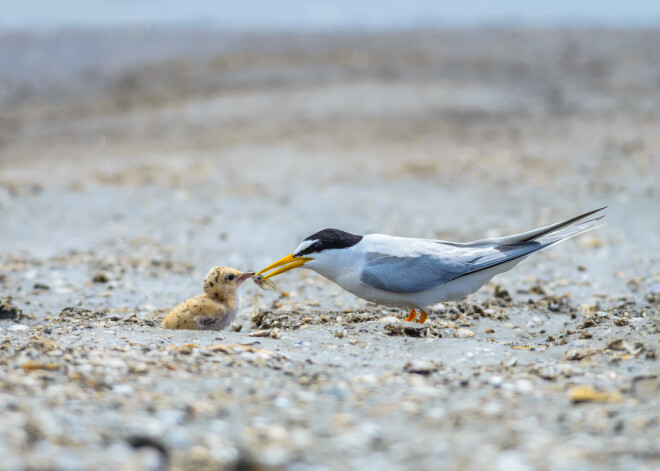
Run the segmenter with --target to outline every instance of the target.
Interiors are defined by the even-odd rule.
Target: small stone
[[[134,389],[130,386],[126,384],[118,384],[113,386],[112,391],[120,395],[127,396],[132,396],[134,391]]]
[[[524,394],[528,394],[532,392],[534,388],[533,384],[530,380],[522,378],[521,379],[517,379],[514,383],[514,387],[519,393]]]
[[[599,352],[595,350],[583,350],[573,349],[566,352],[565,357],[566,360],[574,361],[578,361],[593,355]]]
[[[618,338],[608,342],[605,348],[608,350],[622,351],[627,349],[625,347],[625,342],[623,338]]]
[[[379,317],[378,322],[387,323],[396,323],[401,322],[401,320],[395,317],[391,316],[386,316],[381,318],[380,319]]]
[[[503,383],[504,379],[502,376],[500,376],[496,375],[489,378],[488,378],[487,382],[491,385],[497,387],[498,387]]]
[[[599,392],[589,386],[581,385],[583,386],[575,386],[568,391],[568,395],[570,400],[575,403],[590,402],[621,402],[621,395],[617,392]]]
[[[597,325],[597,321],[594,318],[590,317],[586,319],[585,320],[585,321],[577,327],[580,329],[584,329],[596,326]]]
[[[475,333],[472,331],[468,329],[464,328],[460,328],[454,333],[454,337],[461,338],[465,338],[474,337]]]
[[[435,304],[437,305],[432,306],[432,311],[440,313],[445,313],[447,310],[446,305],[442,303]]]
[[[528,372],[537,376],[545,380],[551,381],[556,379],[560,376],[561,372],[559,368],[555,366],[551,365],[534,365],[529,368]]]
[[[22,311],[18,308],[12,304],[12,300],[8,297],[0,301],[0,319],[18,319],[22,315]]]
[[[267,329],[265,330],[260,330],[253,332],[252,331],[249,335],[249,337],[269,337],[271,334],[271,329]]]
[[[424,375],[428,375],[439,370],[439,366],[431,361],[420,359],[414,359],[404,364],[404,371],[410,373]]]
[[[19,332],[26,331],[30,328],[26,325],[20,324],[16,324],[7,328],[7,330],[12,331]]]
[[[92,277],[92,281],[95,283],[106,283],[110,280],[109,276],[105,273],[101,272],[96,274]]]
[[[506,289],[502,289],[499,285],[495,285],[494,295],[496,298],[500,298],[507,302],[511,301],[511,297],[509,293]]]

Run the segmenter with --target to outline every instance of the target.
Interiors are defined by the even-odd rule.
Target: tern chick
[[[587,219],[606,208],[601,208],[549,226],[505,237],[484,239],[468,243],[459,243],[437,240],[397,237],[382,234],[356,235],[335,229],[325,229],[306,238],[293,253],[259,271],[256,275],[262,281],[297,267],[308,268],[331,280],[344,289],[359,297],[375,303],[393,307],[405,307],[411,309],[407,322],[416,319],[416,309],[421,312],[419,323],[426,322],[428,307],[440,302],[457,300],[475,292],[496,275],[507,271],[533,253],[594,228],[603,216]],[[272,273],[262,275],[276,268]]]
[[[243,282],[255,274],[251,272],[244,273],[231,267],[220,266],[212,268],[204,279],[203,286],[204,293],[189,299],[176,306],[163,320],[163,327],[167,329],[212,330],[221,330],[227,327],[233,320],[238,310],[239,304],[239,297],[237,290]]]

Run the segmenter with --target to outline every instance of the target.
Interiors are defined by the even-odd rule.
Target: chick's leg
[[[411,309],[411,310],[408,316],[404,320],[408,322],[413,322],[415,318],[417,315],[417,313],[415,309]]]
[[[420,309],[421,314],[419,319],[418,319],[417,323],[423,324],[427,319],[428,317],[428,313]]]

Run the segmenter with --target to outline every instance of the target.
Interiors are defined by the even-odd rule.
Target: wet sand
[[[123,31],[20,34],[0,37],[0,78],[0,366],[0,455],[6,469],[159,469],[164,449],[170,469],[575,469],[655,469],[660,461],[660,379],[657,356],[660,352],[660,155],[659,30],[504,29],[356,34],[232,35],[195,31]],[[244,286],[242,307],[230,330],[221,332],[165,331],[159,321],[174,305],[200,292],[203,275],[215,264],[253,271],[291,252],[304,237],[325,227],[462,241],[523,231],[607,205],[606,226],[532,257],[465,300],[435,307],[423,329],[405,328],[404,313],[363,302],[309,271],[292,271],[276,279],[283,295]],[[273,337],[249,336],[270,329]]]

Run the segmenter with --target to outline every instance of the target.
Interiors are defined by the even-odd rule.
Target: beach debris
[[[597,391],[590,386],[583,385],[572,387],[568,392],[569,399],[574,403],[593,402],[613,402],[617,403],[621,402],[621,395],[617,392],[612,391],[606,392]]]
[[[281,331],[279,328],[275,327],[276,328],[255,331],[255,332],[250,332],[249,337],[269,337],[277,339],[281,338]]]
[[[21,368],[26,371],[36,370],[38,369],[52,371],[59,369],[60,365],[53,363],[42,363],[34,361],[28,361],[21,364]]]
[[[573,349],[566,352],[564,356],[564,360],[575,361],[579,361],[589,357],[597,354],[602,351],[595,349],[582,349],[584,350],[577,349]]]
[[[391,336],[427,337],[427,330],[426,326],[420,324],[412,323],[388,323],[384,325],[385,332]]]
[[[414,374],[425,375],[429,375],[432,373],[440,370],[441,365],[436,364],[433,360],[419,359],[414,359],[409,361],[405,364],[403,368],[405,372]]]
[[[92,282],[97,283],[106,283],[110,281],[110,278],[108,274],[104,272],[100,272],[95,274],[92,278]]]
[[[12,319],[12,320],[20,318],[23,312],[20,309],[13,305],[11,296],[0,300],[0,319]]]
[[[476,333],[471,330],[464,328],[458,328],[454,334],[454,337],[461,338],[465,338],[474,337]]]
[[[30,328],[26,325],[22,324],[14,324],[7,328],[8,331],[19,332],[23,332],[28,330]]]

